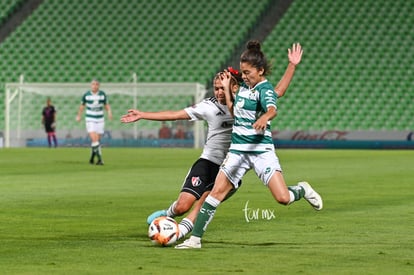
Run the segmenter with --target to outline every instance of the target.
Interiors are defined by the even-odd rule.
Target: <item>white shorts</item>
[[[239,183],[242,178],[250,169],[254,169],[256,174],[267,187],[270,179],[273,175],[275,171],[282,171],[277,155],[273,152],[267,152],[260,154],[237,154],[229,152],[226,157],[222,164],[220,169],[227,177],[234,186],[235,188],[239,188]]]
[[[101,135],[104,133],[104,128],[105,122],[86,121],[86,128],[88,133],[95,132]]]

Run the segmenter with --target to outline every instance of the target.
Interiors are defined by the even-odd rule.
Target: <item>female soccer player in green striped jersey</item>
[[[84,109],[86,109],[85,119],[87,131],[89,136],[91,140],[91,156],[89,160],[90,164],[94,164],[94,159],[96,155],[98,159],[95,165],[103,165],[104,163],[102,157],[100,140],[102,135],[104,134],[104,124],[105,126],[104,110],[106,110],[108,114],[109,119],[112,120],[112,112],[109,103],[107,95],[100,88],[100,84],[98,80],[94,79],[91,83],[91,89],[84,94],[81,101],[76,118],[77,121],[79,122]]]
[[[180,249],[201,248],[201,239],[208,225],[213,218],[217,208],[230,191],[239,187],[239,183],[248,170],[253,169],[264,184],[270,191],[277,202],[287,205],[304,197],[317,211],[323,208],[321,196],[306,182],[300,182],[294,186],[287,187],[282,174],[282,169],[274,148],[270,127],[270,122],[276,115],[276,106],[277,96],[271,84],[267,81],[265,76],[269,73],[270,67],[263,53],[259,42],[254,40],[247,43],[247,48],[241,56],[240,67],[244,83],[240,87],[233,102],[228,86],[232,75],[228,72],[222,73],[222,81],[226,96],[226,104],[234,118],[230,148],[217,176],[212,190],[205,200],[197,216],[191,237],[175,248]]]

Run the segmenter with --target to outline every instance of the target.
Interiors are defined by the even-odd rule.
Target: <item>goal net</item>
[[[153,112],[164,110],[179,110],[192,105],[202,100],[206,94],[206,88],[198,83],[101,83],[100,88],[107,94],[113,115],[113,120],[105,119],[105,132],[101,140],[104,146],[121,147],[189,147],[200,148],[204,145],[205,133],[205,122],[176,121],[166,122],[166,126],[171,129],[171,138],[159,139],[159,132],[162,122],[142,120],[134,123],[124,124],[120,122],[120,117],[130,109],[136,109]],[[46,134],[42,122],[42,111],[49,97],[57,112],[56,131],[59,146],[90,146],[90,141],[87,134],[84,119],[80,122],[76,122],[76,116],[83,94],[90,89],[90,83],[5,83],[5,130],[4,143],[5,147],[47,146]],[[174,136],[179,129],[181,134],[178,136]]]

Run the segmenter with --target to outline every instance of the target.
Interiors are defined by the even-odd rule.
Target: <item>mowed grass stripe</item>
[[[154,247],[147,237],[146,217],[153,211],[167,207],[177,196],[187,171],[200,154],[200,150],[180,149],[104,148],[104,167],[88,165],[89,148],[24,148],[24,149],[0,149],[0,264],[4,274],[163,274],[213,273],[222,274],[233,272],[252,274],[293,274],[407,274],[412,271],[414,260],[413,216],[414,150],[277,150],[286,180],[289,185],[306,179],[323,195],[325,208],[317,213],[304,200],[288,206],[278,205],[252,171],[245,176],[241,189],[229,200],[220,206],[203,239],[203,249],[194,251],[178,251],[170,247],[164,248]],[[265,212],[275,214],[270,220],[260,215]],[[253,217],[246,221],[246,210]]]

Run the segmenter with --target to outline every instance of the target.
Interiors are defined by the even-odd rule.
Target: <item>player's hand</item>
[[[122,123],[129,123],[137,121],[141,119],[142,117],[141,112],[142,114],[142,112],[136,109],[130,109],[127,114],[123,115],[120,120],[121,120]]]
[[[78,123],[81,119],[81,116],[79,115],[76,116],[76,120]]]
[[[298,64],[302,61],[301,60],[303,52],[301,45],[299,43],[295,43],[292,45],[292,49],[289,48],[288,51],[288,56],[289,62],[296,66]]]
[[[233,99],[233,96],[230,91],[230,83],[232,75],[231,74],[228,70],[224,70],[224,71],[219,73],[219,78],[222,84],[224,89],[224,93],[225,97],[229,99]]]
[[[252,125],[255,130],[256,130],[258,134],[264,134],[264,130],[265,131],[267,126],[267,122],[268,120],[263,116],[262,116]]]
[[[219,73],[219,77],[221,81],[223,86],[225,87],[229,87],[230,85],[231,73],[229,71],[225,70],[223,72]]]

